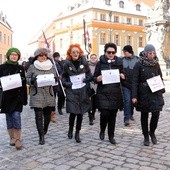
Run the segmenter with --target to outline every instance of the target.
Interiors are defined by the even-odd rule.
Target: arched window
[[[120,0],[119,5],[120,8],[124,8],[124,3],[125,2],[121,1]]]
[[[142,5],[138,4],[137,3],[136,8],[137,11],[141,11],[141,6]]]

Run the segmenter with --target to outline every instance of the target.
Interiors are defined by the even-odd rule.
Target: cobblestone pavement
[[[109,169],[122,170],[136,169],[143,170],[166,170],[170,169],[170,93],[166,93],[164,96],[166,101],[164,109],[161,113],[159,124],[156,133],[158,140],[158,144],[156,145],[150,144],[150,147],[143,146],[143,137],[141,133],[140,120],[140,113],[135,111],[135,122],[132,123],[130,127],[124,127],[123,122],[123,112],[118,113],[115,133],[116,145],[112,145],[108,140],[107,135],[104,141],[99,140],[99,113],[96,113],[96,118],[95,123],[92,127],[88,123],[88,116],[86,113],[84,116],[81,133],[82,143],[76,143],[74,139],[67,139],[68,119],[69,114],[59,115],[57,113],[57,123],[51,123],[49,129],[48,133],[45,137],[46,141],[45,145],[38,145],[38,135],[36,129],[33,110],[26,106],[22,114],[22,123],[23,131],[22,129],[23,150],[17,151],[14,146],[9,146],[9,139],[6,130],[5,115],[0,113],[0,170],[52,170],[83,170],[87,169],[94,170],[105,170]]]

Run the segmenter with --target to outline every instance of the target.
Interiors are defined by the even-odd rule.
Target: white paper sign
[[[72,83],[72,89],[77,89],[81,88],[87,84],[83,83],[83,79],[85,79],[85,73],[82,74],[73,76],[70,76],[70,79]]]
[[[158,76],[156,76],[146,80],[152,92],[155,92],[165,88],[165,87],[161,78],[159,74]]]
[[[119,83],[120,81],[120,74],[118,69],[113,69],[109,70],[103,70],[101,71],[102,77],[102,84],[106,84]]]
[[[22,86],[22,82],[21,77],[19,73],[11,75],[1,77],[0,80],[1,78],[1,83],[3,91],[7,91],[8,90],[17,88]]]
[[[53,86],[55,85],[55,83],[54,74],[44,74],[42,75],[38,75],[37,78],[37,87]]]

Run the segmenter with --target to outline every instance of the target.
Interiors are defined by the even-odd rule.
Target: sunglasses
[[[77,51],[73,51],[70,53],[75,54],[79,54],[81,52]]]
[[[42,54],[38,56],[42,57],[44,56],[47,57],[47,54]]]
[[[106,51],[107,54],[115,54],[117,52],[113,51]]]
[[[155,54],[154,55],[157,53],[153,52],[148,52],[149,55]]]

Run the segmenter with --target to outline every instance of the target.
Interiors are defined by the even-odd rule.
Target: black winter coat
[[[26,81],[24,67],[18,64],[17,65],[7,64],[6,63],[1,65],[0,66],[0,77],[1,77],[18,73],[20,73],[22,81],[22,87],[17,88],[9,90],[3,92],[2,99],[2,107],[1,112],[4,113],[13,113],[15,111],[22,112],[23,108],[24,107],[22,106],[27,104],[27,94]]]
[[[121,87],[121,83],[103,84],[101,83],[103,82],[97,82],[96,80],[99,75],[101,75],[101,71],[104,70],[115,69],[119,69],[119,73],[123,73],[123,68],[122,59],[116,56],[114,61],[109,63],[107,57],[104,55],[100,57],[100,61],[97,63],[94,74],[94,80],[97,84],[98,83],[96,95],[96,105],[98,109],[107,109],[109,110],[118,109],[122,110],[123,108],[123,99]]]
[[[136,110],[138,111],[147,112],[152,112],[161,111],[164,104],[164,101],[162,93],[166,92],[165,91],[165,89],[152,93],[152,92],[146,81],[146,80],[155,76],[160,75],[162,79],[162,73],[160,67],[160,66],[157,62],[157,64],[153,66],[149,66],[143,65],[140,61],[138,62],[137,62],[134,68],[133,78],[132,85],[132,98],[137,98],[138,102],[136,106]]]
[[[84,56],[79,59],[79,64],[78,69],[76,69],[71,60],[66,60],[64,64],[64,67],[62,77],[62,81],[63,85],[66,89],[66,111],[69,113],[80,114],[84,114],[84,113],[89,111],[90,109],[90,102],[88,92],[88,87],[89,83],[92,79],[92,75],[89,68],[88,64]],[[83,73],[85,73],[86,78],[85,80],[86,86],[83,87],[78,89],[73,89],[71,88],[72,84],[70,80],[70,76],[82,74]]]

